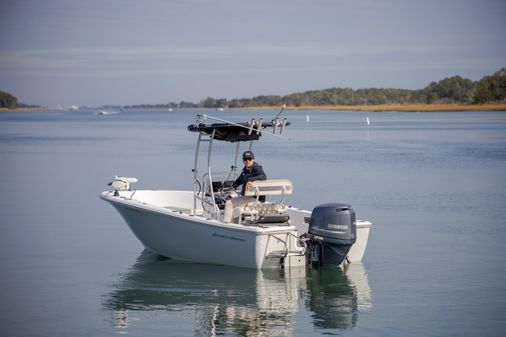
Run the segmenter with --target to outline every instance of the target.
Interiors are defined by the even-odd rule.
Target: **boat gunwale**
[[[231,223],[225,223],[218,220],[203,217],[203,216],[184,213],[177,210],[172,210],[168,207],[159,206],[147,203],[134,199],[129,199],[125,197],[119,197],[111,195],[112,191],[104,191],[98,196],[102,199],[111,203],[121,204],[126,207],[153,213],[175,217],[180,219],[194,221],[202,224],[216,226],[222,228],[250,232],[258,234],[273,234],[284,233],[288,231],[292,231],[297,230],[297,227],[291,224],[280,226],[275,226],[263,227],[252,225],[247,225]],[[173,191],[171,190],[148,190],[151,191]],[[180,191],[184,193],[188,191]]]

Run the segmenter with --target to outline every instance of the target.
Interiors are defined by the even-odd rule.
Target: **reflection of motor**
[[[308,233],[304,235],[307,241],[308,263],[313,266],[321,266],[325,268],[335,268],[339,266],[346,257],[351,247],[356,242],[356,225],[355,212],[349,205],[336,203],[331,203],[316,206],[312,211]]]

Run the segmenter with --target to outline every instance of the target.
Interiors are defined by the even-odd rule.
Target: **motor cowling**
[[[339,203],[330,203],[317,206],[313,209],[310,220],[308,232],[307,236],[311,239],[310,246],[311,264],[317,264],[327,268],[334,268],[340,265],[347,255],[351,247],[356,241],[356,218],[355,213],[350,205]]]

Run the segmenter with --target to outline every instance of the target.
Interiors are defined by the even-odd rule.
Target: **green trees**
[[[477,83],[477,87],[476,92],[474,96],[473,103],[479,104],[494,101],[504,101],[506,98],[506,68],[502,68],[493,75],[484,77]]]
[[[208,98],[201,102],[200,104],[202,107],[209,108],[220,108],[227,107],[227,100],[225,99],[216,99],[209,97]]]
[[[496,103],[506,103],[506,68],[502,68],[492,75],[483,77],[480,81],[474,81],[459,76],[447,77],[437,82],[433,82],[423,89],[416,90],[385,88],[365,88],[361,89],[343,88],[333,88],[295,93],[283,96],[273,95],[262,95],[251,98],[245,98],[228,100],[224,98],[218,99],[208,97],[198,103],[185,102],[150,105],[133,105],[134,108],[192,108],[196,107],[215,108],[242,108],[258,106],[267,106],[278,107],[284,104],[297,107],[302,106],[341,106],[370,105],[419,104],[473,104]],[[0,90],[0,108],[33,107],[18,102],[17,98],[6,92]]]
[[[455,77],[446,78],[438,82],[433,82],[423,90],[425,91],[427,103],[433,103],[434,101],[438,101],[442,103],[462,103],[467,104],[472,102],[476,91],[476,83],[468,79],[465,79],[460,76],[453,76]]]
[[[271,95],[262,95],[249,99],[235,99],[228,101],[226,100],[221,102],[223,107],[227,106],[233,108],[237,108],[255,106],[279,106],[283,104],[283,99],[281,96]]]
[[[17,98],[14,96],[6,92],[2,91],[0,91],[0,108],[16,108],[17,106]]]
[[[327,105],[331,106],[342,105],[346,106],[359,105],[406,104],[433,104],[437,103],[444,104],[478,104],[494,102],[504,102],[506,98],[506,69],[503,68],[491,76],[486,76],[477,82],[458,76],[448,77],[437,82],[433,82],[423,89],[415,90],[384,88],[366,88],[362,89],[340,88],[333,88],[295,93],[284,96],[263,95],[251,98],[234,99],[229,101],[222,99],[217,100],[210,97],[200,103],[200,106],[209,108],[226,107],[236,108],[256,106],[279,106],[283,104],[290,106],[322,106]]]

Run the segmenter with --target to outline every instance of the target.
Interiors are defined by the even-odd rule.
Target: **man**
[[[224,219],[223,221],[228,223],[232,221],[233,211],[234,207],[244,206],[250,202],[254,202],[257,198],[249,196],[244,196],[245,189],[250,189],[252,186],[252,181],[259,180],[265,180],[267,179],[266,175],[263,170],[262,166],[255,162],[255,158],[254,154],[250,151],[245,151],[243,154],[244,167],[239,177],[235,181],[232,186],[235,188],[240,185],[242,185],[241,196],[232,199],[227,201],[225,205]]]

